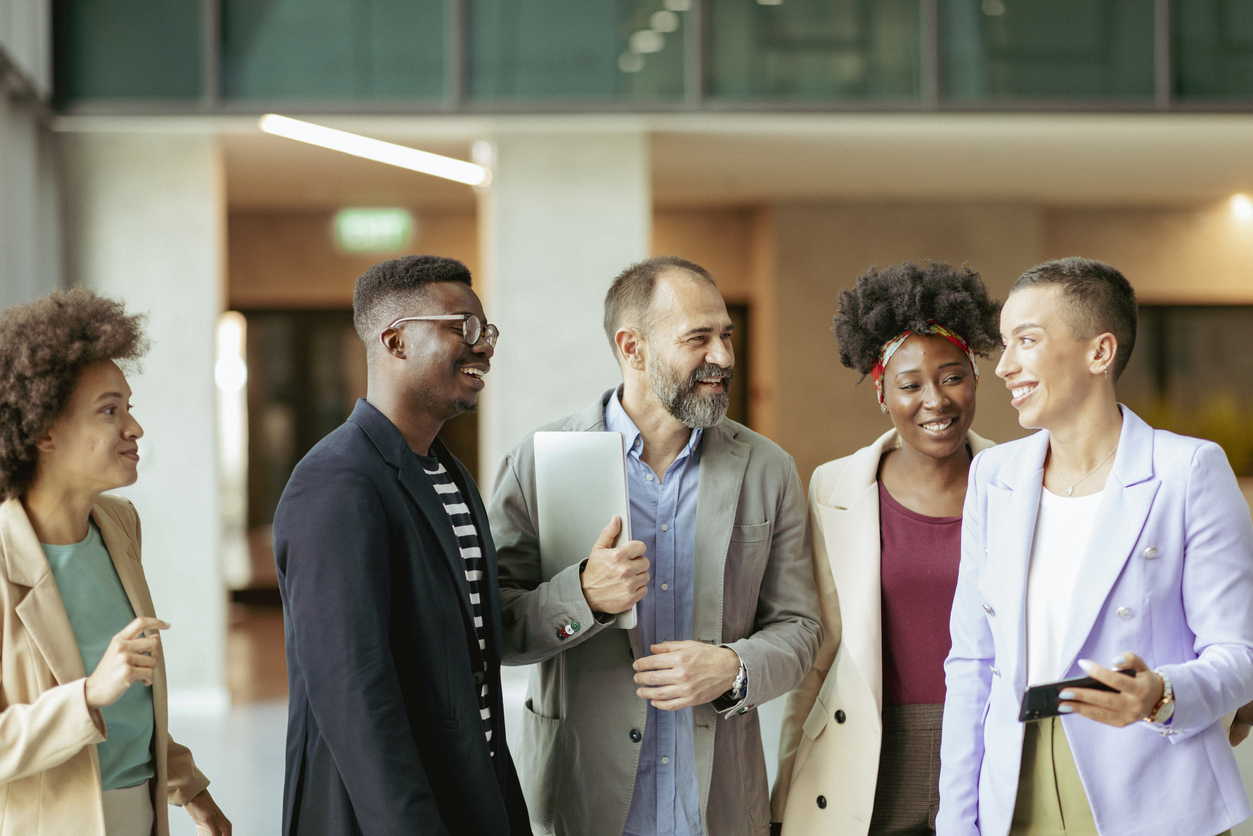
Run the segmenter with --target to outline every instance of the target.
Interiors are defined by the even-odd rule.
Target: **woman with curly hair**
[[[166,803],[186,806],[201,836],[229,836],[231,827],[207,791],[208,780],[196,769],[189,751],[169,738],[166,726],[166,687],[159,632],[170,625],[156,618],[140,561],[140,531],[137,513],[128,500],[105,493],[136,481],[140,427],[131,413],[130,389],[118,362],[137,361],[148,349],[139,316],[128,316],[120,303],[75,288],[0,313],[0,603],[0,832],[76,836],[168,836]]]
[[[998,310],[976,272],[942,263],[905,263],[883,270],[871,269],[840,295],[835,328],[842,364],[872,378],[881,409],[891,420],[894,428],[855,454],[824,464],[813,475],[809,493],[815,571],[826,634],[814,668],[787,698],[772,811],[784,834],[866,836],[934,833],[938,796],[940,736],[945,689],[943,664],[949,648],[948,620],[958,576],[962,511],[970,461],[990,443],[972,432],[978,371],[975,359],[1000,345]]]

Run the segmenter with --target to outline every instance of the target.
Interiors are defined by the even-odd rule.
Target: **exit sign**
[[[407,249],[413,236],[414,220],[409,210],[398,208],[350,208],[338,211],[334,218],[334,233],[336,244],[342,252],[359,254],[400,252]]]

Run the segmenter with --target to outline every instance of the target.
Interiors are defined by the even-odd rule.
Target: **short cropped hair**
[[[1010,295],[1030,286],[1058,285],[1067,304],[1069,325],[1078,339],[1088,339],[1107,332],[1115,336],[1117,344],[1113,373],[1116,381],[1128,364],[1136,340],[1138,312],[1135,292],[1128,280],[1115,268],[1105,263],[1080,257],[1070,257],[1042,263],[1030,269],[1020,276],[1010,290]]]
[[[455,259],[431,255],[411,255],[379,263],[370,267],[356,280],[353,297],[353,318],[355,330],[368,350],[373,348],[383,330],[395,320],[412,313],[413,304],[425,293],[428,286],[435,283],[456,282],[472,285],[471,273],[463,263]]]
[[[1000,346],[999,317],[1000,304],[990,298],[979,274],[964,266],[957,268],[945,262],[924,261],[920,263],[907,262],[881,269],[873,267],[857,278],[855,286],[840,292],[833,330],[837,339],[841,363],[865,377],[874,367],[885,344],[907,330],[918,331],[933,321],[959,334],[977,355],[985,356]]]
[[[648,339],[656,320],[653,304],[657,280],[662,273],[670,269],[680,269],[716,287],[716,283],[709,271],[695,263],[677,256],[657,256],[631,265],[616,277],[606,295],[604,305],[604,330],[617,357],[616,332],[627,324],[636,328]]]
[[[143,315],[127,315],[122,303],[96,294],[82,287],[67,291],[57,291],[23,305],[11,307],[0,312],[0,498],[20,498],[27,492],[35,478],[39,455],[36,445],[67,409],[82,372],[88,367],[109,359],[127,367],[146,354],[149,344],[143,332]]]

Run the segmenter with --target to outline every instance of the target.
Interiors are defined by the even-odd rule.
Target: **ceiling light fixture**
[[[1239,220],[1243,222],[1253,221],[1253,202],[1248,195],[1241,193],[1233,195],[1230,201],[1231,210],[1234,216]]]
[[[387,164],[479,187],[486,186],[490,179],[490,171],[477,164],[382,141],[274,114],[267,114],[260,119],[259,128],[264,132]]]

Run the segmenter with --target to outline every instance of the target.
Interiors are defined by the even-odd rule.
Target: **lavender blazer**
[[[1253,698],[1253,522],[1223,451],[1213,443],[1152,429],[1124,406],[1119,446],[1087,553],[1083,581],[1077,588],[1059,676],[1082,676],[1076,660],[1087,657],[1106,665],[1121,651],[1133,651],[1171,678],[1177,705],[1169,736],[1162,736],[1142,722],[1120,729],[1071,715],[1062,722],[1101,836],[1212,836],[1250,817],[1250,808],[1221,718]],[[1016,719],[1027,678],[1025,596],[1029,562],[1049,434],[1043,432],[986,450],[973,461],[964,514],[961,568],[951,620],[952,648],[945,665],[947,688],[941,754],[939,836],[1008,833],[1015,804],[1025,726]]]

